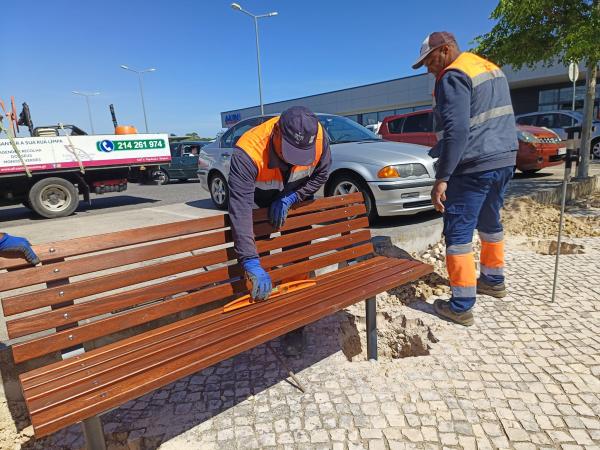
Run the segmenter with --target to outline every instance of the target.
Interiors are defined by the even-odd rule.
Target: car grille
[[[432,204],[431,200],[421,200],[423,201],[408,202],[403,204],[403,208],[412,208],[423,207],[432,205]]]
[[[540,137],[538,138],[537,138],[540,143],[553,144],[562,142],[560,138],[548,137]]]

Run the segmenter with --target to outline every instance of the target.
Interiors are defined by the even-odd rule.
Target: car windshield
[[[352,120],[345,117],[329,115],[318,115],[318,119],[326,131],[330,141],[332,144],[341,143],[378,140],[382,140],[379,136],[362,126]]]

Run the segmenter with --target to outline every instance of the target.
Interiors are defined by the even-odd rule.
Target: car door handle
[[[224,159],[230,158],[231,155],[227,153],[221,153],[221,157]]]

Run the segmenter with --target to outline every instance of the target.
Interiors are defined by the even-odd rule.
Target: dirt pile
[[[557,240],[527,240],[524,245],[537,253],[544,255],[557,255],[558,245]],[[561,242],[560,251],[560,255],[566,255],[581,254],[585,253],[585,248],[583,245]]]
[[[380,311],[377,315],[378,358],[388,360],[416,356],[424,356],[429,355],[432,345],[438,341],[431,328],[418,318],[407,318],[405,315],[391,309]],[[364,360],[366,356],[366,324],[363,308],[350,307],[350,314],[346,313],[341,323],[340,341],[343,352],[349,361],[356,360]],[[389,305],[382,304],[382,309]]]
[[[541,238],[555,237],[557,235],[560,216],[560,210],[558,206],[542,204],[528,198],[522,197],[507,201],[502,213],[502,218],[504,229],[507,234],[518,235]],[[563,235],[573,237],[595,237],[600,236],[600,216],[590,217],[581,217],[565,213]]]

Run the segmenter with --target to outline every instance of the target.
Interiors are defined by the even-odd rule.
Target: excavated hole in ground
[[[411,319],[402,314],[392,314],[384,311],[377,314],[378,359],[395,359],[416,356],[425,356],[430,354],[431,345],[438,342],[431,329],[420,318]],[[340,340],[343,353],[349,361],[361,361],[366,359],[366,321],[364,316],[346,313],[341,324]]]
[[[536,241],[530,241],[526,242],[527,247],[539,254],[546,255],[557,255],[558,244],[557,240],[538,240]],[[585,248],[583,245],[561,242],[560,249],[560,255],[566,255],[581,254],[585,253]]]

